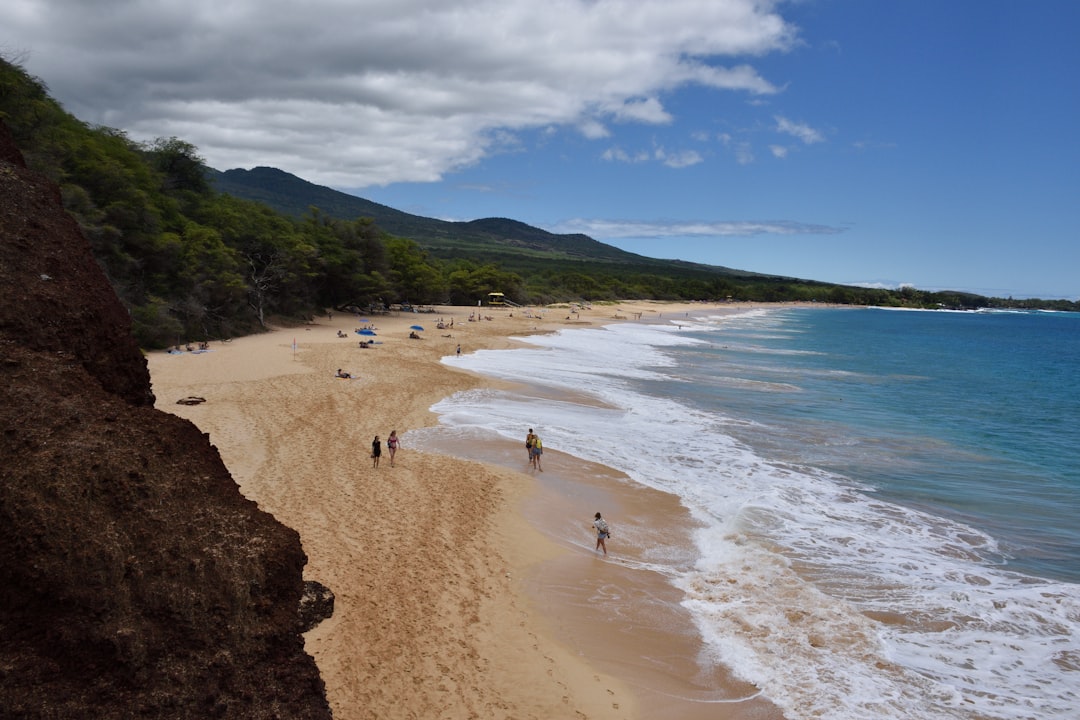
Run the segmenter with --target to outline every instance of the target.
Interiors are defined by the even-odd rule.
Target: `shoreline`
[[[781,718],[775,707],[763,700],[742,701],[757,692],[720,671],[698,678],[700,641],[678,606],[677,591],[662,578],[594,557],[581,504],[565,492],[590,490],[589,504],[650,516],[655,527],[684,527],[687,514],[674,497],[622,483],[596,467],[588,473],[556,471],[551,459],[542,479],[486,457],[480,462],[411,449],[404,440],[394,467],[389,467],[385,436],[436,424],[430,406],[457,391],[499,384],[438,362],[456,351],[516,347],[513,336],[630,321],[665,321],[663,314],[745,310],[776,305],[637,302],[583,309],[478,309],[492,320],[467,321],[476,308],[435,308],[435,313],[400,313],[372,318],[379,344],[362,351],[353,332],[358,320],[349,315],[216,345],[202,355],[153,353],[148,358],[158,408],[194,421],[218,449],[242,492],[299,534],[309,560],[304,577],[328,585],[337,597],[335,615],[306,635],[306,647],[317,661],[336,718],[438,716],[649,717],[662,708],[667,716],[685,718]],[[601,585],[619,587],[630,599],[620,609],[639,613],[633,627],[613,631],[589,601]],[[567,521],[579,523],[588,554],[567,540]],[[379,469],[371,468],[370,443],[376,433],[384,440]],[[207,397],[204,405],[173,404],[185,396]],[[422,340],[408,340],[409,325],[424,325]],[[436,330],[438,317],[455,320],[453,329]],[[647,615],[663,618],[645,633],[641,628]],[[355,381],[334,378],[338,366],[356,376]]]

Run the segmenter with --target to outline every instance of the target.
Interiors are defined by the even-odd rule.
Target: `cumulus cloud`
[[[671,122],[673,118],[656,98],[649,98],[644,100],[627,101],[613,111],[614,116],[622,121],[639,122],[650,124],[666,124]]]
[[[579,130],[586,138],[593,139],[600,139],[610,137],[611,134],[605,125],[593,119],[583,119],[579,125]]]
[[[725,221],[703,222],[672,222],[658,221],[648,222],[579,218],[563,221],[549,231],[561,233],[584,233],[596,239],[686,237],[745,237],[765,235],[830,235],[844,232],[847,228],[787,221]]]
[[[476,162],[507,143],[504,135],[549,127],[570,127],[593,139],[607,137],[613,123],[667,124],[674,119],[662,96],[689,85],[762,97],[779,90],[747,61],[794,46],[796,30],[762,0],[456,0],[309,0],[305,4],[272,0],[162,0],[153,3],[119,0],[83,3],[72,0],[22,0],[7,10],[0,40],[79,119],[119,128],[138,140],[175,135],[195,144],[210,164],[221,169],[271,164],[328,186],[357,188],[401,181],[430,181]]]

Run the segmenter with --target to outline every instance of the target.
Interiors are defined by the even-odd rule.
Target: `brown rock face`
[[[315,663],[304,651],[298,610],[305,558],[297,535],[243,497],[207,438],[189,422],[154,410],[146,364],[130,334],[130,321],[93,258],[75,222],[62,210],[57,187],[26,170],[6,128],[0,123],[0,524],[0,707],[5,718],[330,718],[330,712]]]

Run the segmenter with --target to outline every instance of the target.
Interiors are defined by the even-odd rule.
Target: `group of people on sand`
[[[400,443],[396,430],[392,430],[386,442],[391,467],[395,467],[395,455]],[[375,435],[371,447],[371,452],[370,456],[373,462],[373,468],[378,468],[379,466],[382,454],[382,441],[379,435]],[[339,368],[336,373],[335,377],[346,379],[355,379],[352,374]]]
[[[543,473],[541,458],[543,451],[543,444],[539,436],[534,432],[533,428],[529,428],[525,443],[528,455],[530,465],[535,469]]]
[[[391,467],[395,467],[395,456],[400,443],[396,430],[392,430],[387,439],[387,446]],[[378,468],[379,466],[382,453],[382,444],[380,436],[376,435],[373,440],[371,450],[371,458],[373,461],[373,468]]]

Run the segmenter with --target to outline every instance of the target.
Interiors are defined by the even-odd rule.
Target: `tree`
[[[421,303],[441,302],[446,296],[449,287],[438,267],[429,258],[427,253],[414,241],[401,238],[390,238],[385,243],[387,256],[390,267],[390,276],[396,287],[398,299]]]
[[[204,160],[199,155],[195,146],[175,137],[157,139],[145,147],[145,153],[149,160],[149,165],[159,172],[162,178],[162,187],[168,193],[181,193],[204,197],[210,194],[211,190],[207,177],[207,167]]]

